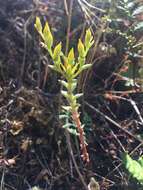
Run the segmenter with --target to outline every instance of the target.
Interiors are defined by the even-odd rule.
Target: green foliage
[[[70,122],[70,117],[71,117],[69,112],[64,111],[62,114],[61,113],[59,117],[60,119],[64,124],[63,123],[63,128],[68,130],[69,132],[75,136],[78,136],[79,135],[77,131],[77,129],[75,125],[71,120]]]
[[[61,42],[53,48],[53,37],[48,24],[47,22],[45,25],[43,30],[42,25],[39,18],[37,16],[36,20],[35,27],[39,33],[43,40],[43,41],[42,45],[47,49],[52,58],[54,62],[54,65],[50,65],[49,67],[50,67],[58,72],[63,75],[65,79],[69,82],[69,80],[71,84],[67,86],[63,85],[67,88],[69,88],[70,85],[72,87],[76,83],[74,79],[84,70],[90,67],[92,65],[90,64],[85,64],[85,59],[89,50],[93,44],[94,43],[92,34],[89,28],[86,32],[84,44],[79,38],[78,47],[78,51],[79,55],[77,59],[79,61],[75,61],[74,51],[73,47],[69,52],[67,58],[62,51],[62,46]],[[66,97],[69,98],[68,94]],[[65,97],[65,93],[63,93],[64,95]]]
[[[75,92],[77,85],[77,78],[80,73],[84,70],[88,69],[92,65],[90,64],[86,64],[85,62],[87,54],[94,42],[90,29],[87,30],[85,36],[84,43],[80,38],[77,45],[78,55],[77,59],[75,56],[74,50],[75,49],[71,48],[67,56],[62,52],[62,44],[61,42],[54,47],[53,46],[53,40],[54,42],[53,36],[50,30],[48,23],[45,24],[44,29],[43,28],[39,18],[37,16],[36,20],[35,27],[42,39],[42,44],[44,48],[48,51],[54,63],[53,65],[49,65],[50,68],[56,71],[62,75],[63,79],[58,81],[63,85],[64,89],[60,91],[63,96],[67,101],[68,105],[64,105],[63,108],[65,110],[72,113],[78,111],[79,105],[77,99],[81,97],[83,93],[80,93],[76,94]],[[74,127],[74,125],[70,123],[69,124],[63,127],[68,127],[71,131],[71,126]]]
[[[143,10],[143,4],[141,7],[140,3],[134,0],[122,0],[116,1],[112,0],[111,3],[111,8],[109,12],[109,14],[111,26],[113,26],[113,30],[120,36],[126,40],[127,44],[125,47],[125,51],[129,51],[130,55],[134,56],[135,55],[133,54],[138,52],[137,44],[137,40],[135,36],[135,35],[139,30],[143,30],[143,21],[142,21],[137,17]]]
[[[143,184],[143,157],[140,157],[137,161],[132,159],[126,152],[123,158],[123,163],[125,167],[128,171],[130,175],[134,178],[141,184]]]
[[[138,64],[140,61],[140,55],[142,54],[143,44],[140,40],[142,35],[141,34],[143,31],[143,22],[140,16],[142,16],[143,8],[143,4],[141,1],[129,0],[120,0],[118,1],[112,0],[107,2],[111,5],[108,11],[108,15],[106,15],[101,19],[105,20],[108,24],[108,26],[104,33],[111,35],[111,37],[114,33],[115,37],[116,35],[117,41],[121,39],[120,50],[125,55],[129,57],[123,61],[125,66],[127,64],[125,63],[130,61],[130,64],[128,64],[128,68],[126,71],[119,73],[124,77],[122,78],[126,77],[126,86],[130,86],[131,87],[135,85],[134,79],[137,78],[139,79],[141,75],[142,71],[139,69]]]

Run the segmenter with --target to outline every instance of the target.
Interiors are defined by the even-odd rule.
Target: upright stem
[[[84,161],[89,162],[89,155],[87,151],[86,145],[84,137],[84,132],[80,121],[79,114],[77,111],[73,111],[72,114],[73,121],[75,122],[77,129],[79,133],[80,144],[82,152],[82,156]]]
[[[83,160],[87,162],[89,162],[89,155],[87,151],[85,140],[83,128],[81,123],[78,111],[77,104],[76,100],[73,100],[72,98],[74,95],[72,91],[71,86],[72,80],[68,80],[68,92],[69,96],[68,101],[72,109],[71,111],[72,117],[73,120],[77,128],[77,130],[79,134],[80,145],[82,153]]]

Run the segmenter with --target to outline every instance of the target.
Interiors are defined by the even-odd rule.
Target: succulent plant
[[[75,92],[77,85],[77,78],[82,71],[87,69],[92,66],[90,65],[92,64],[87,64],[85,63],[87,54],[94,42],[90,29],[87,29],[86,32],[84,41],[83,43],[81,39],[79,39],[77,47],[78,52],[78,56],[76,60],[74,50],[75,49],[71,48],[67,56],[62,52],[62,42],[58,43],[55,47],[53,47],[53,43],[54,39],[47,21],[43,29],[40,19],[39,18],[38,16],[36,19],[35,26],[42,39],[41,45],[47,50],[51,57],[54,63],[53,65],[49,65],[49,67],[62,75],[62,80],[58,81],[63,85],[64,89],[60,91],[63,96],[64,96],[67,101],[67,105],[62,106],[62,108],[70,113],[72,118],[73,122],[77,128],[77,132],[79,133],[80,144],[82,153],[83,160],[87,161],[88,163],[89,159],[89,156],[87,151],[86,146],[85,138],[83,129],[84,125],[81,124],[80,119],[80,115],[78,111],[80,105],[78,102],[78,98],[79,98],[84,94],[80,93],[75,93]]]

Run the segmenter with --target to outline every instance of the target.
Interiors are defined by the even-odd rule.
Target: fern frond
[[[125,153],[124,157],[123,158],[123,163],[125,167],[133,178],[134,178],[141,184],[143,184],[143,158],[139,158],[139,160],[136,160],[138,161],[132,159],[129,154]]]

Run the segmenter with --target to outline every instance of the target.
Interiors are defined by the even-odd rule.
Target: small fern
[[[123,157],[123,163],[125,167],[128,171],[130,175],[134,178],[141,184],[143,184],[143,156],[141,157],[139,157],[139,159],[137,161],[132,159],[126,152]]]

